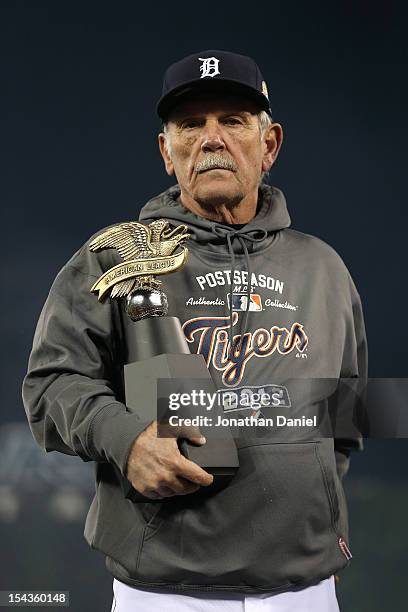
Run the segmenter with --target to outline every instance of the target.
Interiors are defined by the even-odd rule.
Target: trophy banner
[[[181,252],[171,256],[160,256],[131,260],[119,264],[111,268],[101,276],[91,288],[92,292],[98,293],[98,299],[102,300],[106,294],[116,283],[139,276],[154,275],[161,275],[173,272],[183,266],[187,257],[187,249],[183,246]]]

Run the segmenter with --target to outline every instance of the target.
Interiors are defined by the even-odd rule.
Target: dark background
[[[90,235],[108,224],[136,218],[145,201],[171,184],[162,166],[156,135],[161,127],[153,109],[160,94],[162,75],[168,64],[196,50],[226,49],[254,56],[267,81],[275,118],[284,126],[284,144],[269,181],[285,191],[293,228],[320,236],[339,252],[352,274],[363,301],[369,346],[371,377],[406,377],[408,334],[405,318],[407,296],[406,275],[407,52],[405,12],[392,0],[294,2],[282,1],[231,3],[192,2],[162,3],[2,1],[0,8],[1,90],[1,158],[2,328],[0,447],[0,589],[58,589],[71,590],[71,610],[110,610],[112,584],[101,555],[88,549],[81,533],[93,486],[90,464],[55,453],[45,456],[32,442],[19,393],[36,321],[56,272]],[[338,594],[344,612],[405,611],[405,577],[408,567],[406,519],[408,504],[406,440],[366,441],[366,451],[354,457],[346,489],[349,498],[353,563],[341,576]]]

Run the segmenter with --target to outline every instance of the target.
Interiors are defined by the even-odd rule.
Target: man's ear
[[[263,137],[263,141],[264,149],[262,163],[262,171],[267,172],[271,168],[277,157],[283,140],[283,127],[278,123],[273,123],[267,128]]]
[[[172,176],[174,173],[174,167],[168,149],[166,140],[166,136],[163,132],[158,135],[158,140],[159,144],[160,152],[164,161],[166,171],[169,176]]]

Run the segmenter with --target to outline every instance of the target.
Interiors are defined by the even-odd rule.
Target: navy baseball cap
[[[259,105],[260,110],[264,110],[272,116],[266,83],[255,61],[250,57],[230,52],[218,50],[208,50],[192,54],[169,66],[164,75],[162,95],[157,105],[157,112],[162,121],[166,119],[172,109],[188,95],[195,92],[220,91],[244,95]]]

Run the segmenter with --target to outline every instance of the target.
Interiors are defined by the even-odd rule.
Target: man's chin
[[[237,190],[222,189],[220,185],[218,188],[197,189],[196,193],[192,194],[195,200],[203,209],[212,210],[218,207],[223,206],[229,209],[232,209],[239,205],[244,197],[244,194]]]

